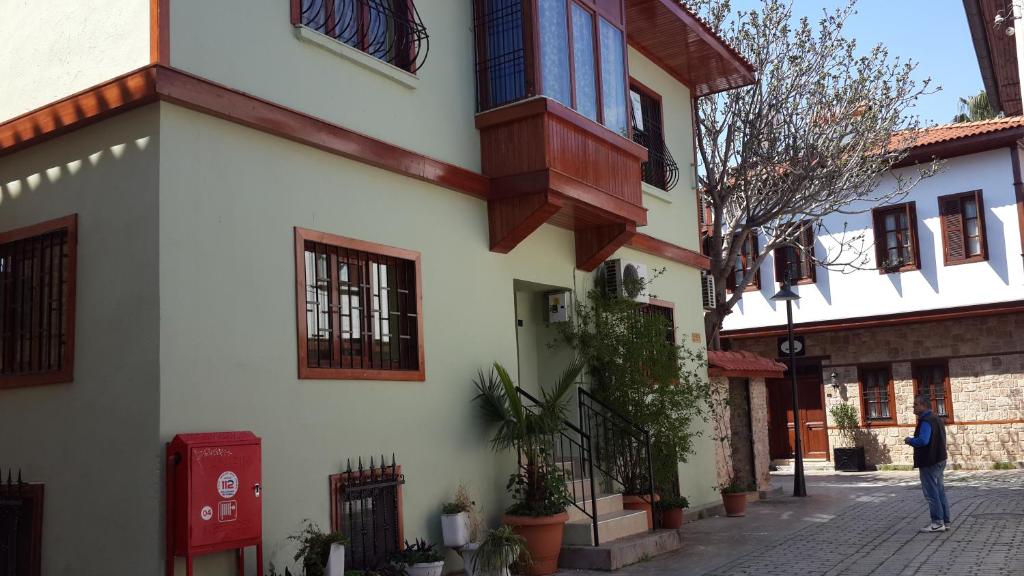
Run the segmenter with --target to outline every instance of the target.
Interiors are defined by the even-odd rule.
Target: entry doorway
[[[799,400],[800,439],[804,458],[829,460],[829,447],[826,421],[823,384],[819,373],[815,376],[798,376],[797,385]],[[772,459],[786,459],[795,457],[795,435],[792,404],[792,381],[788,378],[767,380],[769,411],[769,446]]]

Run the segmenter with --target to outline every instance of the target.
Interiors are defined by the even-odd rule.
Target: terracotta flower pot
[[[502,515],[502,524],[512,527],[514,531],[525,539],[532,561],[528,572],[530,576],[542,576],[555,573],[558,569],[558,560],[563,539],[564,524],[569,520],[567,512],[552,516],[535,517]]]
[[[682,508],[670,508],[670,509],[659,510],[660,518],[660,527],[664,529],[676,529],[681,528],[684,523],[684,516]]]
[[[653,528],[653,513],[652,504],[646,500],[650,496],[623,495],[623,508],[627,510],[642,510],[646,512],[647,516],[647,522],[649,530]],[[656,493],[654,497],[655,502],[660,501],[660,497]]]
[[[722,495],[723,502],[727,516],[732,517],[740,517],[745,516],[747,505],[747,493],[732,493]]]

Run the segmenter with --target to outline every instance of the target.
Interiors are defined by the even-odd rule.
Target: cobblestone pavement
[[[685,540],[689,543],[683,550],[620,570],[622,576],[784,576],[900,576],[925,575],[972,576],[1024,576],[1024,471],[993,472],[951,472],[946,475],[947,492],[954,520],[950,532],[927,535],[918,531],[928,523],[928,514],[915,473],[875,473],[809,476],[807,480],[809,497],[803,500],[781,495],[752,505],[744,519],[712,518],[687,524]],[[775,482],[790,492],[791,476],[775,476]]]

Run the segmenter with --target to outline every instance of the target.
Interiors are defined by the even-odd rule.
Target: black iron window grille
[[[74,276],[74,217],[39,225],[47,231],[32,235],[33,226],[25,236],[19,231],[8,233],[14,237],[9,241],[0,241],[0,386],[70,381],[72,356]]]
[[[306,365],[310,368],[409,371],[420,369],[419,336],[419,322],[416,261],[306,240],[304,244],[305,266]]]
[[[658,304],[652,303],[643,304],[640,308],[640,313],[645,316],[652,317],[659,317],[664,320],[666,328],[666,341],[671,344],[676,344],[674,318],[674,309],[670,306]]]
[[[349,541],[346,547],[346,569],[361,570],[374,570],[386,564],[391,556],[400,549],[403,539],[402,516],[402,488],[406,479],[392,454],[391,464],[386,464],[384,457],[380,457],[379,464],[371,457],[369,467],[364,467],[361,457],[354,469],[349,459],[345,472],[330,476],[331,529],[345,535]]]
[[[648,161],[642,164],[643,182],[665,191],[671,191],[679,181],[679,169],[665,143],[661,100],[634,84],[631,89],[633,132],[633,141],[648,149]]]
[[[362,51],[374,57],[414,74],[424,65],[429,49],[429,36],[412,0],[301,0],[299,19],[300,24]]]
[[[476,31],[477,73],[477,112],[485,111],[518,101],[533,95],[532,89],[528,92],[526,83],[527,73],[527,59],[524,44],[523,12],[521,0],[474,0],[474,19]]]
[[[12,473],[8,469],[6,482],[0,481],[0,576],[38,576],[41,572],[41,532],[42,528],[43,484],[23,483],[20,470],[15,481],[12,477]]]

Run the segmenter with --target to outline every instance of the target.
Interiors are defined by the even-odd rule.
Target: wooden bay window
[[[299,378],[405,380],[424,380],[424,370],[420,254],[415,252],[308,230],[296,228],[296,281],[298,306]]]
[[[544,95],[557,101],[626,138],[630,136],[627,109],[627,74],[624,14],[621,0],[474,0],[476,34],[478,113],[537,95]]]
[[[73,215],[0,234],[0,388],[72,382],[73,376],[75,317],[77,217]]]
[[[876,254],[876,264],[880,274],[882,274],[920,269],[919,242],[917,234],[916,207],[914,201],[896,205],[873,209],[874,234]]]
[[[895,406],[894,387],[889,366],[868,366],[858,368],[861,397],[861,406],[862,422],[867,424],[876,423],[895,423]]]
[[[938,197],[943,243],[944,265],[952,265],[983,261],[987,259],[987,244],[985,235],[984,208],[981,190]]]

